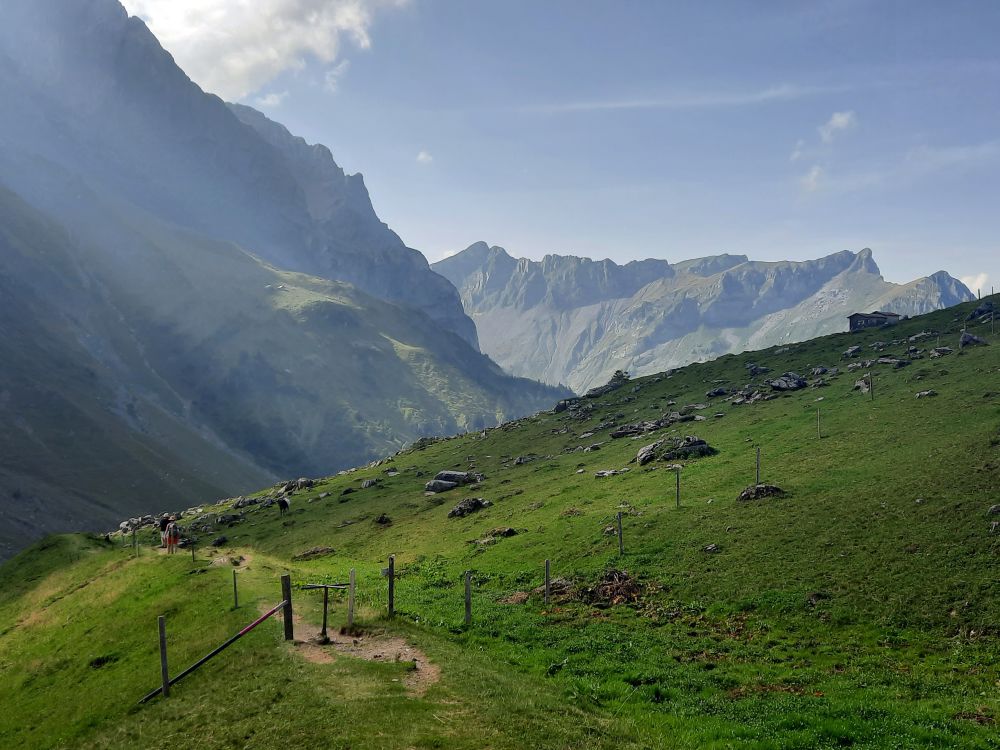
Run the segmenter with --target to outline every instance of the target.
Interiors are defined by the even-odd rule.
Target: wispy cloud
[[[338,90],[341,79],[347,71],[350,65],[350,60],[344,59],[336,65],[325,72],[324,77],[324,86],[329,92],[333,93]]]
[[[824,176],[824,170],[820,165],[815,165],[810,168],[808,172],[800,178],[800,184],[803,190],[807,192],[815,192],[820,188],[822,180]]]
[[[846,169],[835,171],[816,166],[800,179],[800,185],[807,192],[829,192],[844,193],[876,188],[891,189],[908,187],[923,180],[966,171],[993,168],[1000,162],[1000,139],[976,144],[948,146],[944,147],[921,146],[910,150],[894,161],[886,161],[880,166],[863,169]]]
[[[980,290],[984,290],[988,291],[988,285],[989,277],[987,273],[983,272],[972,275],[961,276],[959,280],[969,288],[974,294]]]
[[[290,92],[286,91],[282,91],[280,92],[271,92],[264,96],[255,99],[255,103],[262,108],[274,108],[279,107],[288,96]]]
[[[834,112],[826,123],[818,128],[821,139],[824,143],[831,143],[837,135],[839,133],[850,130],[856,127],[858,123],[858,119],[855,111],[845,111],[841,112]]]
[[[416,157],[416,161],[421,164],[429,164],[433,162],[433,157],[428,151],[424,150],[420,150]]]
[[[519,111],[544,114],[560,114],[623,110],[661,109],[666,110],[686,110],[739,107],[794,100],[844,90],[840,88],[800,86],[791,84],[783,84],[750,91],[704,91],[670,94],[643,98],[586,100],[573,102],[554,103],[523,107]]]
[[[798,161],[805,154],[806,142],[802,139],[798,139],[789,158],[790,161]]]
[[[370,32],[375,14],[384,8],[405,5],[406,0],[210,0],[122,0],[129,13],[141,17],[189,76],[207,90],[230,100],[242,99],[258,91],[285,71],[302,69],[310,59],[331,65],[340,55],[345,38],[362,50],[369,48],[372,42]]]

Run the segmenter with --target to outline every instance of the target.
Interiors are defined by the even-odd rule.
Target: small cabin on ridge
[[[854,313],[848,317],[850,331],[855,331],[884,326],[893,325],[899,322],[901,316],[895,313],[880,311],[875,311],[870,313]]]

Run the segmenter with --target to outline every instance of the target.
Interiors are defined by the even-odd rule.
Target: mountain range
[[[116,0],[12,0],[4,3],[0,42],[0,295],[0,413],[6,428],[0,436],[0,557],[49,530],[105,527],[123,514],[194,504],[243,490],[280,476],[322,475],[384,455],[421,436],[481,428],[549,406],[569,392],[509,376],[478,350],[476,332],[454,287],[377,218],[360,175],[346,175],[324,146],[311,146],[252,109],[225,103],[192,83],[139,19],[129,16]]]
[[[974,299],[966,286],[943,271],[902,285],[884,280],[870,250],[844,251],[811,261],[752,262],[747,256],[726,254],[672,263],[654,258],[621,264],[571,256],[546,255],[541,261],[514,258],[502,248],[479,242],[431,266],[459,289],[465,309],[475,322],[482,349],[511,373],[552,383],[563,383],[578,391],[606,382],[616,369],[624,369],[636,374],[648,374],[726,354],[808,339],[847,328],[846,316],[854,312],[882,309],[905,315],[919,314]]]

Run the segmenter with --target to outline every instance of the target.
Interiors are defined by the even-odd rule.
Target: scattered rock
[[[249,497],[251,498],[241,497],[237,498],[233,506],[234,509],[239,509],[250,506],[256,505],[260,502],[258,498]]]
[[[859,390],[863,393],[868,393],[870,389],[870,385],[867,378],[857,379],[854,385],[853,390]]]
[[[807,387],[807,382],[800,376],[796,373],[792,372],[786,372],[779,378],[769,381],[770,387],[776,391],[792,391],[801,389]]]
[[[993,516],[994,515],[1000,515],[1000,504],[995,504],[990,507],[987,512],[987,515]]]
[[[453,489],[459,485],[454,482],[439,480],[435,479],[430,481],[425,484],[425,491],[433,493],[445,492]]]
[[[238,514],[222,514],[217,517],[216,522],[217,525],[226,525],[231,526],[243,520],[243,516]]]
[[[224,545],[228,542],[228,537],[221,535],[212,540],[210,544],[214,547],[220,547]]]
[[[845,358],[849,358],[857,356],[861,351],[861,345],[855,345],[850,347],[844,351],[842,356]]]
[[[463,517],[480,510],[491,506],[490,502],[481,498],[466,498],[457,504],[448,514],[448,518],[458,518]]]
[[[315,546],[293,556],[292,560],[306,560],[332,554],[334,553],[334,549],[327,546]]]
[[[983,339],[973,334],[967,332],[963,332],[960,338],[959,347],[964,348],[970,346],[984,346],[988,343]]]
[[[467,485],[482,481],[486,478],[481,474],[470,472],[444,470],[437,473],[434,478],[435,480],[454,483],[456,485]]]
[[[626,473],[629,471],[629,468],[623,468],[618,470],[602,470],[595,472],[595,477],[598,478],[610,477]]]
[[[716,449],[712,447],[704,440],[696,436],[689,435],[681,439],[674,439],[673,446],[662,454],[661,459],[669,461],[681,460],[709,456],[718,453]]]
[[[389,526],[392,522],[390,517],[386,514],[382,513],[374,519],[374,523],[381,526]]]
[[[745,502],[757,500],[770,497],[784,497],[786,493],[780,488],[774,485],[762,484],[748,486],[740,494],[737,499],[740,502]]]
[[[703,550],[704,552],[712,554],[721,552],[721,549],[717,543],[713,543],[704,547]]]
[[[916,397],[917,399],[930,397],[934,397],[938,395],[936,391],[932,390],[921,391],[916,393]]]
[[[721,397],[727,395],[728,391],[724,388],[720,387],[711,390],[706,393],[706,397],[710,398]]]
[[[378,486],[378,479],[364,479],[361,485],[361,489],[367,489]]]
[[[514,464],[517,465],[523,465],[528,463],[538,458],[533,454],[526,456],[519,456],[515,459]]]
[[[642,466],[656,459],[656,452],[660,447],[664,441],[658,441],[640,448],[638,452],[636,458],[638,465]]]

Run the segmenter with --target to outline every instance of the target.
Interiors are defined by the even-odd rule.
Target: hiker
[[[166,532],[171,518],[165,513],[159,520],[159,526],[161,538],[161,543],[160,547],[162,548],[166,547],[167,541],[166,542],[167,536]]]
[[[290,505],[290,500],[285,497],[280,497],[277,499],[277,503],[279,510],[279,516],[283,516],[288,509]]]
[[[176,522],[176,517],[170,515],[165,531],[166,538],[167,554],[173,554],[175,553],[180,540],[179,528]]]

